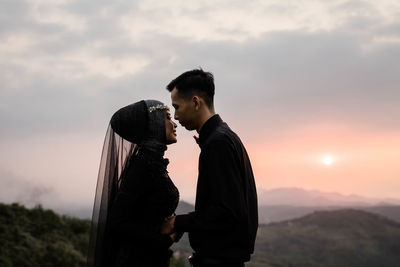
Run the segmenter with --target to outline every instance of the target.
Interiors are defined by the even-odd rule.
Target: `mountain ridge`
[[[255,251],[250,262],[246,263],[246,267],[299,266],[322,266],[327,267],[346,266],[381,267],[397,267],[400,259],[400,223],[376,214],[359,210],[346,208],[332,211],[317,211],[302,217],[269,224],[260,224],[257,235]],[[0,266],[84,266],[89,236],[90,221],[58,215],[51,210],[45,210],[40,206],[28,209],[18,204],[0,204]],[[184,241],[174,244],[175,255],[188,255],[192,251],[185,235]],[[194,207],[189,204],[184,203],[179,205],[181,211],[189,211]],[[182,264],[187,266],[187,261],[181,258]]]
[[[251,262],[245,266],[252,267],[289,266],[315,266],[334,267],[338,266],[349,267],[357,266],[370,267],[397,267],[400,259],[400,224],[382,216],[364,211],[349,209],[344,209],[333,211],[319,211],[299,218],[260,226],[257,234],[256,249]]]
[[[308,190],[296,187],[281,187],[283,188],[265,189],[258,189],[258,195],[259,205],[280,205],[303,206],[360,206],[387,205],[400,205],[400,199],[386,198],[373,198],[361,196],[353,194],[347,195],[335,192],[325,192],[317,190]]]

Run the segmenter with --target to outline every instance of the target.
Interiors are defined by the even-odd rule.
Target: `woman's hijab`
[[[94,203],[88,255],[87,266],[102,266],[106,252],[106,246],[109,241],[109,237],[107,233],[108,216],[110,207],[114,200],[119,188],[121,176],[130,161],[131,157],[137,155],[138,151],[143,148],[156,154],[162,157],[166,149],[166,140],[164,112],[168,107],[159,101],[153,100],[143,100],[122,108],[115,112],[111,119],[107,130],[102,152],[99,170]]]

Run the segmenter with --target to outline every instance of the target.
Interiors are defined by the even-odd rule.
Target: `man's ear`
[[[193,96],[192,98],[192,102],[194,105],[194,107],[196,111],[200,109],[202,102],[201,104],[201,99],[197,96]]]

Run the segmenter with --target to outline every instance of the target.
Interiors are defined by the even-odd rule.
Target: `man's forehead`
[[[178,90],[175,86],[171,92],[171,95],[174,96],[178,95]]]
[[[184,101],[184,98],[181,96],[176,88],[174,88],[171,92],[171,96],[172,102],[180,102]]]

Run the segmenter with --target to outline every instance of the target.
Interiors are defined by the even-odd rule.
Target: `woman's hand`
[[[161,235],[162,234],[170,235],[173,234],[174,230],[174,226],[175,216],[170,216],[172,217],[167,217],[161,226],[160,231]]]

